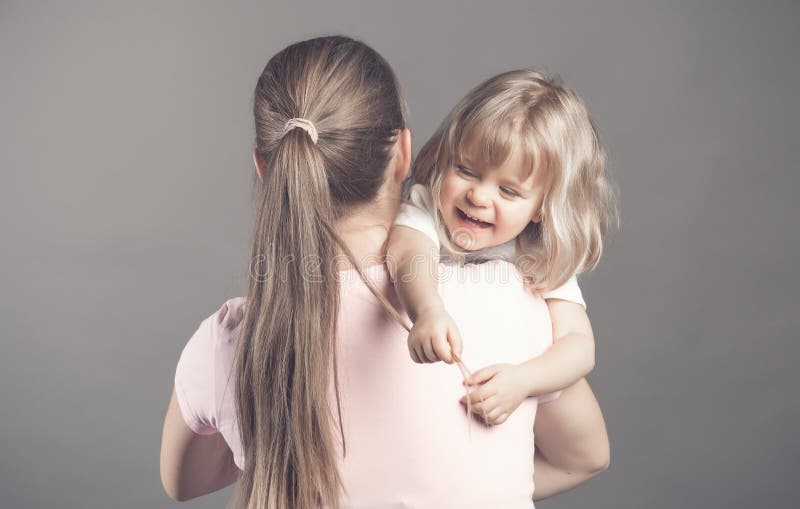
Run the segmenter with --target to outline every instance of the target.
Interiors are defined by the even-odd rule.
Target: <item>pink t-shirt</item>
[[[341,307],[339,325],[340,387],[347,455],[339,464],[347,494],[343,507],[354,508],[533,508],[534,419],[538,403],[557,397],[558,393],[524,401],[505,423],[487,429],[475,419],[469,431],[465,407],[458,402],[464,392],[462,376],[456,364],[415,364],[410,358],[406,341],[408,332],[389,318],[355,271],[341,272]],[[440,285],[440,294],[463,335],[463,361],[472,371],[495,363],[519,363],[543,353],[552,343],[552,329],[547,307],[542,297],[525,290],[514,266],[505,261],[493,261],[478,265],[450,266]],[[244,297],[227,300],[219,310],[202,322],[181,353],[175,376],[176,396],[186,424],[198,434],[222,433],[239,468],[243,468],[243,456],[235,418],[233,381],[227,383],[243,314]],[[367,268],[366,275],[385,295],[393,295],[393,287],[384,266]]]

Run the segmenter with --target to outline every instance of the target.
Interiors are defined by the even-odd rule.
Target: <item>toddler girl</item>
[[[594,339],[576,274],[595,268],[602,252],[602,236],[615,217],[614,194],[605,174],[605,155],[583,102],[574,92],[532,70],[506,72],[484,82],[462,98],[420,152],[413,167],[414,180],[392,230],[388,247],[388,263],[398,294],[413,323],[407,343],[414,362],[460,361],[462,344],[458,329],[438,296],[437,270],[440,259],[458,262],[478,262],[494,259],[513,261],[531,289],[540,293],[547,303],[552,324],[554,343],[544,354],[519,365],[497,364],[480,369],[467,378],[468,386],[479,386],[461,400],[491,424],[502,424],[526,397],[541,396],[570,386],[591,371],[594,365]]]

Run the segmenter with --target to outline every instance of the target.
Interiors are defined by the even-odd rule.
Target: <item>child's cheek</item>
[[[452,207],[454,199],[455,191],[455,186],[452,181],[452,178],[447,178],[442,184],[440,195],[440,207],[444,210],[448,210]]]

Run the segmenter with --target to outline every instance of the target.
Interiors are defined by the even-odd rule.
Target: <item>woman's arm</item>
[[[534,499],[538,500],[570,489],[607,469],[610,462],[610,447],[606,428],[602,413],[592,391],[585,379],[581,380],[563,391],[558,399],[539,405],[534,425],[535,440],[537,451],[542,456],[535,463],[535,488]]]
[[[177,501],[185,501],[224,488],[237,480],[239,471],[234,462],[232,453],[220,433],[201,435],[195,433],[185,424],[173,389],[163,428],[160,461],[160,472],[163,487],[170,498]]]
[[[546,459],[537,449],[534,457],[535,485],[534,501],[543,499],[569,490],[595,476],[598,473],[578,472],[571,472],[555,466]]]

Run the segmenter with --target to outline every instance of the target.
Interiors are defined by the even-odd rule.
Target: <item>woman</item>
[[[402,320],[383,257],[389,228],[398,209],[411,152],[402,99],[392,69],[373,49],[345,37],[325,37],[294,44],[272,57],[259,79],[255,96],[257,190],[259,194],[251,259],[254,263],[247,298],[231,299],[201,324],[181,355],[162,437],[161,474],[166,492],[177,501],[192,498],[238,481],[237,506],[287,508],[324,507],[531,507],[534,437],[531,431],[538,401],[530,399],[502,426],[489,428],[472,425],[458,402],[462,394],[461,375],[453,364],[420,365],[409,362]],[[442,298],[462,325],[465,360],[478,366],[494,362],[522,361],[547,347],[551,333],[543,300],[525,291],[509,264],[495,262],[455,269],[441,285]],[[608,444],[601,413],[584,380],[538,410],[535,431],[540,453],[536,459],[536,498],[568,489],[603,469],[608,464]],[[487,338],[481,312],[507,322],[502,338]],[[478,311],[474,302],[491,302]],[[480,347],[492,340],[492,349]]]

